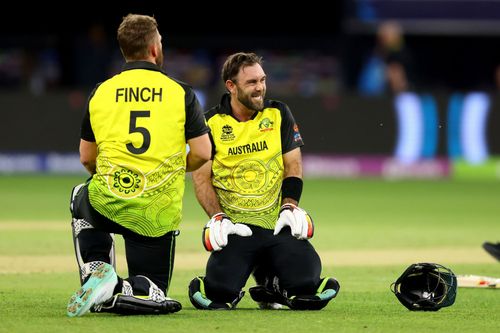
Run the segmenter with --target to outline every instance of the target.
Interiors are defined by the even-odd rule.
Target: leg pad
[[[135,290],[128,280],[122,280],[122,288],[120,293],[115,294],[111,300],[101,305],[94,308],[95,312],[107,312],[125,315],[156,315],[173,313],[181,310],[182,306],[180,302],[164,296],[164,292],[157,287],[155,283],[145,276],[138,275],[134,277],[135,281],[141,280],[141,286],[140,290]],[[139,295],[133,293],[137,292]]]
[[[178,301],[167,298],[160,302],[156,302],[149,299],[144,299],[139,297],[119,294],[114,296],[112,300],[102,305],[101,309],[96,309],[97,312],[108,312],[126,315],[156,315],[173,313],[182,310],[182,305]]]

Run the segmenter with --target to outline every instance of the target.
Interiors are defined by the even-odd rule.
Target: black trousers
[[[95,261],[102,261],[110,263],[109,253],[114,243],[109,233],[120,234],[124,239],[129,278],[126,279],[133,285],[138,283],[134,283],[134,277],[138,275],[142,275],[147,277],[155,283],[166,295],[171,280],[175,254],[175,238],[178,234],[178,231],[172,231],[160,237],[148,237],[140,235],[118,224],[99,213],[91,206],[88,195],[88,190],[87,185],[80,190],[73,203],[73,218],[84,219],[91,224],[94,228],[88,229],[84,229],[77,235],[79,250],[84,263]]]
[[[206,275],[204,279],[206,296],[212,301],[226,303],[235,300],[246,283],[250,275],[257,269],[261,279],[263,273],[269,277],[278,277],[280,288],[286,290],[289,296],[294,295],[314,295],[320,282],[321,264],[319,256],[309,241],[296,239],[290,233],[290,228],[283,228],[279,234],[274,236],[273,231],[249,225],[253,232],[253,236],[243,237],[236,235],[229,235],[228,245],[220,251],[211,253],[206,268]]]

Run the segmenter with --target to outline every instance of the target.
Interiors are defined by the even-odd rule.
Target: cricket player
[[[210,158],[211,145],[203,112],[191,87],[167,76],[161,69],[163,61],[162,38],[158,31],[156,20],[150,16],[130,14],[123,18],[117,33],[119,45],[126,62],[121,73],[98,85],[91,94],[81,128],[80,160],[92,176],[88,182],[74,187],[71,198],[72,226],[76,253],[82,285],[70,299],[67,309],[68,317],[81,316],[89,311],[125,314],[164,314],[181,310],[181,303],[167,297],[174,262],[175,242],[181,217],[182,201],[184,190],[185,172],[197,169]],[[129,277],[117,276],[114,266],[113,234],[121,234],[124,238]],[[186,155],[186,142],[191,148]]]
[[[205,276],[194,277],[189,286],[189,294],[192,304],[199,309],[234,309],[245,293],[241,290],[252,273],[258,285],[250,289],[250,296],[263,308],[279,308],[284,305],[292,309],[321,309],[339,293],[339,283],[333,278],[321,278],[321,259],[308,240],[313,236],[314,226],[309,214],[298,206],[303,187],[301,154],[300,147],[304,144],[298,127],[287,105],[281,102],[266,99],[266,77],[260,57],[253,53],[237,53],[228,57],[222,69],[222,78],[228,93],[223,95],[220,104],[205,113],[212,143],[212,159],[192,174],[197,198],[210,219],[203,231],[203,243],[206,249],[211,252],[206,268]]]

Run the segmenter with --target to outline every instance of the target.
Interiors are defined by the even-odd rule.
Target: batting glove
[[[202,238],[204,247],[208,251],[219,251],[228,244],[228,234],[236,234],[243,237],[252,236],[252,230],[246,225],[239,223],[233,223],[227,215],[223,213],[218,213],[213,215],[204,228]]]
[[[300,240],[312,238],[314,233],[314,226],[313,221],[310,215],[304,210],[293,204],[289,203],[281,206],[279,217],[275,226],[274,235],[278,235],[283,227],[288,226],[290,227],[292,236]]]

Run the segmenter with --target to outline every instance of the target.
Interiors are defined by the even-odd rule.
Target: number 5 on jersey
[[[131,111],[130,116],[129,133],[140,133],[143,137],[143,142],[140,147],[136,147],[131,143],[127,143],[126,147],[131,153],[136,154],[142,154],[146,152],[150,146],[151,142],[151,136],[149,131],[144,127],[137,126],[137,118],[142,117],[150,117],[150,111]]]

